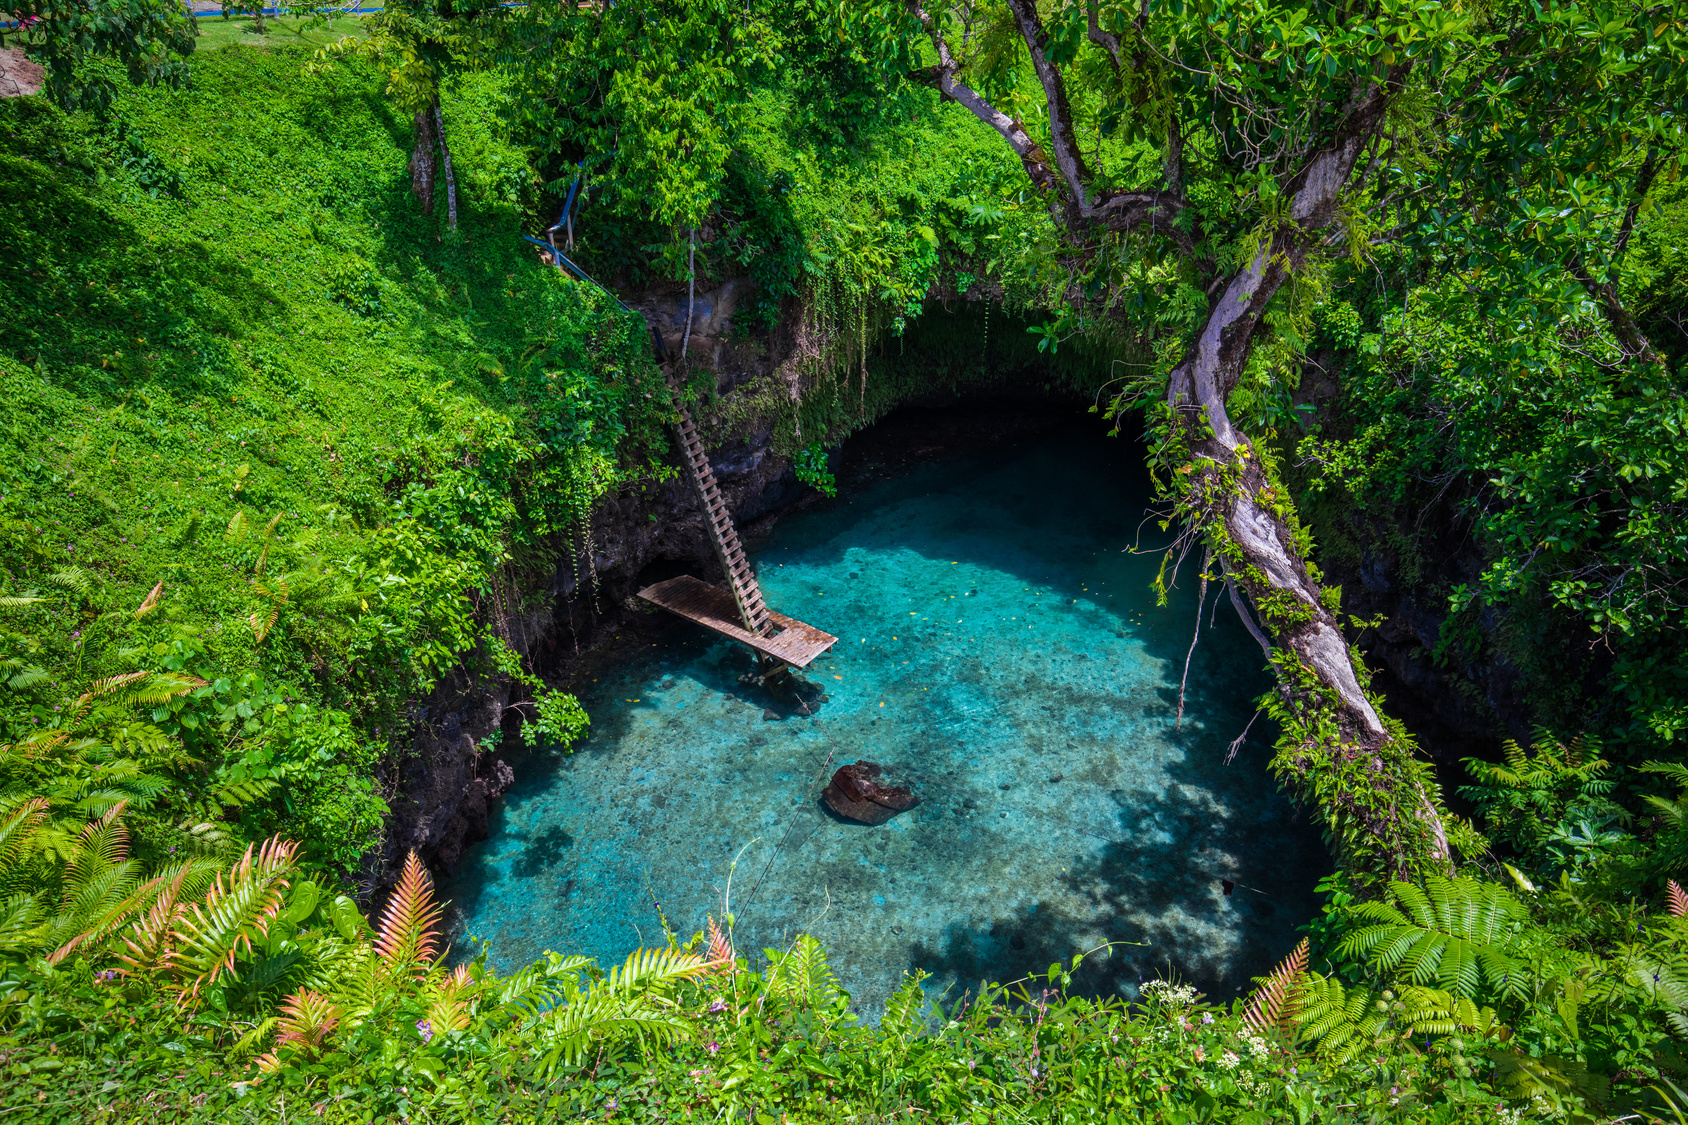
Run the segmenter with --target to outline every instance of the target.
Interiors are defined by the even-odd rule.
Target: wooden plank
[[[732,593],[688,575],[683,575],[645,588],[637,593],[640,598],[748,646],[760,653],[803,669],[836,642],[837,638],[802,622],[770,610],[769,617],[778,631],[770,636],[757,636],[743,627]]]

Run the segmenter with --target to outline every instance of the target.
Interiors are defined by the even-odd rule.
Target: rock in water
[[[877,778],[885,772],[881,766],[870,761],[859,761],[839,768],[822,795],[822,800],[830,810],[847,819],[870,825],[882,825],[897,813],[915,807],[920,801],[908,788],[881,784]]]

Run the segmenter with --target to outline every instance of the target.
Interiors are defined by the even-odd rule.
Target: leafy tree
[[[911,0],[878,11],[928,40],[932,60],[919,76],[971,112],[1013,149],[1062,242],[1069,324],[1150,313],[1176,292],[1194,312],[1167,341],[1154,378],[1117,400],[1150,395],[1169,500],[1209,546],[1209,572],[1246,596],[1272,635],[1286,730],[1277,769],[1305,792],[1351,772],[1356,788],[1389,795],[1390,809],[1359,808],[1332,835],[1349,855],[1396,874],[1448,863],[1448,828],[1401,732],[1383,719],[1349,647],[1269,453],[1233,419],[1238,390],[1286,377],[1309,332],[1307,314],[1338,255],[1362,261],[1390,242],[1507,264],[1516,300],[1535,301],[1573,278],[1594,294],[1620,347],[1644,363],[1654,354],[1638,344],[1609,293],[1611,260],[1623,250],[1634,207],[1658,169],[1675,158],[1688,63],[1683,14],[1675,4],[1504,4],[1475,12],[1427,2],[1349,6],[1299,1],[1240,5],[1221,0],[1156,4],[1015,0],[927,5]],[[1135,286],[1133,264],[1169,252],[1180,261],[1176,285]]]
[[[65,108],[106,108],[119,89],[107,70],[94,64],[109,59],[123,66],[131,83],[139,85],[180,85],[187,77],[186,59],[194,50],[196,32],[182,5],[173,0],[16,0],[8,5],[8,17],[19,25],[14,31],[0,26],[0,49],[17,40],[47,69],[46,93]]]

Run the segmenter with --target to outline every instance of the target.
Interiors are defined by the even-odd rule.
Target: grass
[[[202,15],[195,20],[198,31],[196,54],[236,45],[264,48],[284,47],[303,47],[314,51],[348,35],[360,37],[366,34],[362,16],[344,16],[327,23],[314,18],[297,16],[267,16],[264,21],[264,31],[259,33],[254,18],[246,15]]]

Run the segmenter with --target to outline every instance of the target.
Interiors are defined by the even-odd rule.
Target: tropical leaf
[[[439,934],[435,928],[443,914],[443,909],[434,903],[431,878],[413,849],[408,855],[398,883],[388,900],[378,930],[374,947],[378,957],[394,977],[421,977],[437,955]]]
[[[163,965],[184,1006],[199,1003],[204,989],[214,983],[222,974],[232,971],[239,952],[252,952],[252,937],[265,935],[284,901],[288,878],[295,870],[296,843],[273,838],[265,842],[255,855],[251,845],[226,875],[219,875],[202,904],[194,904],[176,919],[172,935],[175,945]]]
[[[1259,986],[1244,1013],[1244,1023],[1261,1034],[1295,1019],[1298,1000],[1298,992],[1301,979],[1306,970],[1309,953],[1309,941],[1305,937],[1285,959],[1278,964],[1271,973],[1258,981]]]

